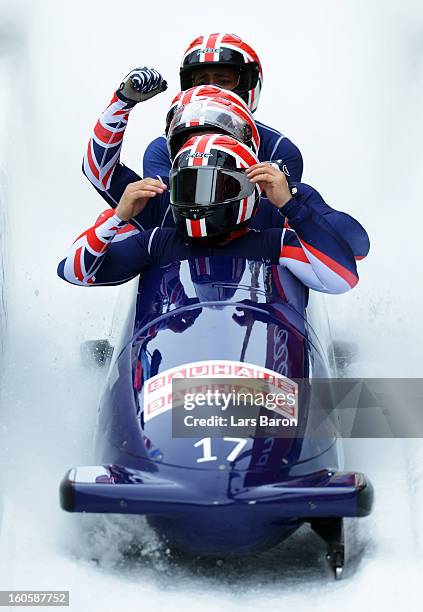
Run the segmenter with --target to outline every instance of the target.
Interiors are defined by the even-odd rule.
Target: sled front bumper
[[[317,517],[357,517],[370,515],[373,503],[373,486],[362,473],[345,473],[323,470],[304,476],[270,484],[240,488],[238,484],[231,492],[231,480],[227,480],[224,486],[216,488],[216,495],[211,496],[191,484],[189,476],[180,481],[167,480],[153,473],[130,469],[114,465],[75,467],[66,474],[60,485],[60,501],[62,509],[71,512],[110,513],[153,515],[189,514],[206,510],[217,512],[221,508],[237,511],[256,512],[269,519],[300,518],[305,520]]]

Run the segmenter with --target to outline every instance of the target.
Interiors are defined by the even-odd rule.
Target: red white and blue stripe
[[[107,211],[97,223],[79,236],[72,246],[67,257],[59,264],[58,273],[63,279],[73,284],[86,286],[120,284],[135,276],[152,265],[167,265],[172,262],[192,257],[209,256],[206,247],[189,244],[172,228],[157,228],[141,232],[122,221],[111,211]],[[355,259],[348,245],[320,229],[310,215],[297,224],[296,229],[271,229],[260,232],[252,231],[246,235],[214,250],[214,254],[243,257],[253,260],[264,260],[284,266],[305,286],[318,291],[335,294],[344,293],[356,285],[358,281]],[[312,242],[319,243],[321,247],[313,246]]]
[[[83,169],[84,173],[92,184],[101,192],[108,192],[111,184],[114,173],[120,158],[120,154],[125,130],[127,125],[129,113],[134,104],[127,103],[119,99],[115,94],[105,111],[102,113],[95,126],[86,151],[83,162]]]

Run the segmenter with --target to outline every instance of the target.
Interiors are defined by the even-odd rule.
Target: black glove
[[[288,169],[286,165],[283,160],[273,160],[268,162],[267,162],[284,173],[287,179],[289,188],[293,197],[297,194],[297,188],[290,183],[290,174]]]
[[[162,77],[159,72],[154,69],[145,67],[141,67],[133,70],[126,76],[116,92],[117,97],[126,102],[141,102],[153,97],[167,89],[167,82]]]

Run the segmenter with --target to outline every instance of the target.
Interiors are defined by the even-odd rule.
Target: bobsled
[[[304,411],[295,436],[201,437],[174,437],[172,423],[171,382],[177,377],[212,377],[214,372],[234,377],[276,375],[288,380],[334,377],[333,345],[320,295],[312,295],[287,269],[239,258],[204,257],[151,269],[133,283],[120,306],[112,344],[98,343],[96,361],[107,364],[106,385],[100,402],[92,465],[71,468],[60,483],[61,508],[71,512],[145,514],[149,523],[170,548],[191,556],[223,558],[262,552],[279,544],[306,522],[327,544],[327,555],[336,578],[340,578],[344,565],[344,518],[368,516],[373,505],[373,487],[364,474],[343,470],[342,441],[324,421],[318,435],[308,435],[312,409]]]

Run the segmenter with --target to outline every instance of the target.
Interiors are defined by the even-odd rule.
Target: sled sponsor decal
[[[209,360],[185,364],[162,372],[147,380],[144,385],[143,390],[144,422],[162,414],[172,408],[172,402],[183,400],[185,396],[178,398],[172,392],[172,381],[176,379],[203,379],[202,386],[195,384],[195,380],[184,388],[185,394],[188,390],[192,393],[203,393],[217,390],[222,391],[221,379],[237,379],[241,382],[236,385],[230,384],[231,389],[226,391],[232,393],[257,393],[258,387],[258,381],[262,381],[275,392],[298,397],[298,385],[290,379],[267,368],[248,363],[228,360]],[[275,405],[274,410],[291,418],[297,419],[297,400],[281,408]],[[213,384],[204,385],[204,379],[219,379],[219,383],[214,390]]]

